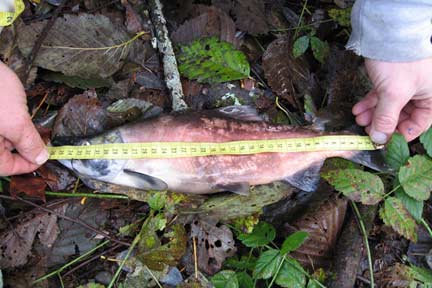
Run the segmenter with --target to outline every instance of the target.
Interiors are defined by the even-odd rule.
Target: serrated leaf
[[[395,192],[395,197],[399,199],[403,204],[404,206],[408,211],[416,220],[420,220],[422,217],[423,212],[424,202],[415,199],[406,194],[402,187],[399,187]],[[398,182],[394,185],[399,185]]]
[[[308,237],[310,235],[306,232],[302,231],[298,231],[288,236],[283,243],[281,249],[281,254],[283,255],[296,250],[301,246]]]
[[[241,52],[235,49],[232,44],[220,40],[214,37],[196,40],[189,45],[181,46],[181,50],[177,58],[179,65],[179,70],[182,75],[190,79],[195,79],[200,82],[211,83],[218,83],[247,78],[250,73],[250,68],[246,56]]]
[[[278,274],[275,283],[282,287],[293,288],[302,288],[306,286],[306,281],[305,272],[299,263],[294,259],[290,258],[286,258]]]
[[[275,228],[271,225],[265,222],[259,222],[254,228],[252,232],[248,234],[243,233],[238,236],[238,238],[245,246],[253,248],[266,245],[272,241],[273,241],[276,235],[276,233]]]
[[[304,54],[308,48],[309,47],[310,37],[307,35],[300,37],[294,42],[292,50],[293,56],[296,58]]]
[[[328,11],[329,17],[335,21],[340,25],[344,27],[350,27],[351,25],[350,17],[352,8],[350,6],[349,8],[341,9],[334,9],[336,8],[330,9]]]
[[[235,272],[230,270],[223,270],[214,275],[211,279],[211,281],[215,288],[239,288],[239,285],[237,277]]]
[[[167,200],[167,196],[166,194],[161,192],[162,193],[154,193],[150,198],[148,201],[148,203],[151,209],[155,210],[153,211],[158,211],[164,208],[165,205]]]
[[[428,200],[432,189],[432,161],[425,156],[420,155],[416,155],[408,160],[406,165],[400,168],[398,175],[399,181],[404,190],[408,195],[417,200]]]
[[[229,269],[240,270],[248,270],[253,271],[257,261],[256,257],[251,255],[251,257],[247,256],[241,256],[240,260],[234,257],[228,258],[224,263],[224,267]]]
[[[380,210],[380,216],[386,225],[390,226],[398,233],[406,238],[415,242],[417,241],[417,226],[415,221],[406,209],[402,203],[402,201],[397,198],[393,197],[388,197],[384,202],[384,206]]]
[[[251,276],[247,273],[243,271],[244,272],[237,272],[236,275],[238,280],[239,286],[241,288],[253,288],[254,286],[253,280],[252,280]]]
[[[329,54],[330,50],[328,43],[325,41],[320,40],[318,37],[311,37],[310,40],[311,47],[315,58],[317,60],[321,63],[324,64],[326,58]]]
[[[384,186],[382,181],[377,175],[357,169],[344,169],[342,170],[334,170],[322,174],[322,177],[330,183],[337,191],[342,192],[345,196],[354,201],[359,201],[366,205],[374,205],[381,201],[384,195]]]
[[[429,156],[432,157],[432,127],[430,128],[420,136],[420,141],[423,145]]]
[[[261,254],[257,261],[255,268],[253,272],[253,277],[259,279],[267,279],[273,276],[281,262],[283,258],[280,254],[280,251],[276,249],[269,249]]]
[[[385,157],[386,163],[390,165],[393,168],[397,170],[402,166],[405,165],[410,156],[410,154],[407,141],[403,135],[395,132],[386,147],[386,152]]]

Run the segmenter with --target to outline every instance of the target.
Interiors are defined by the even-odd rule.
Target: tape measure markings
[[[0,12],[0,26],[7,26],[12,24],[20,14],[24,11],[25,7],[25,6],[22,0],[14,0],[14,12]]]
[[[169,158],[210,156],[219,155],[243,155],[263,153],[313,152],[315,151],[338,150],[374,150],[378,149],[368,136],[349,136],[324,136],[305,138],[273,139],[269,140],[248,140],[216,143],[198,142],[158,142],[136,143],[121,143],[103,144],[80,146],[67,146],[47,147],[50,154],[50,159],[56,160],[65,159],[128,159],[151,158]]]

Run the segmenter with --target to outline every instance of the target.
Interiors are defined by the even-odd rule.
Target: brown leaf
[[[203,220],[195,220],[191,226],[191,236],[196,238],[197,244],[198,265],[200,270],[204,272],[212,275],[220,270],[225,259],[232,256],[236,253],[236,249],[231,230],[226,225],[217,226],[213,223],[206,222]]]
[[[280,97],[287,100],[291,105],[301,110],[298,99],[313,89],[314,82],[308,69],[307,63],[300,58],[294,58],[291,53],[292,49],[292,45],[288,37],[284,37],[275,40],[269,45],[262,58],[263,62],[263,67],[265,76],[274,93]]]
[[[238,29],[249,33],[253,35],[265,34],[269,31],[269,27],[266,20],[265,9],[264,1],[260,0],[213,0],[212,2],[215,6],[220,8],[229,14],[234,16],[236,20],[235,23]]]
[[[53,137],[77,136],[78,137],[95,135],[104,131],[106,119],[106,113],[102,106],[102,104],[98,99],[95,90],[89,90],[80,95],[76,95],[66,103],[60,111],[56,119],[52,133]]]
[[[50,188],[54,191],[59,191],[66,190],[74,185],[76,178],[69,170],[57,164],[52,163],[48,162],[37,170],[37,172],[43,179]]]
[[[57,216],[47,212],[43,212],[38,214],[37,214],[31,219],[16,226],[11,230],[6,231],[0,235],[0,265],[1,269],[18,267],[27,263],[27,259],[30,255],[33,244],[37,235],[40,241],[43,245],[48,247],[52,245],[55,241],[59,232],[59,229],[57,225]],[[56,209],[57,212],[64,213],[67,205],[66,204],[61,207]]]
[[[10,184],[10,193],[12,197],[17,197],[19,193],[23,193],[29,196],[38,198],[46,202],[45,195],[45,189],[47,184],[45,182],[42,178],[34,176],[31,174],[26,174],[24,175],[12,176]]]
[[[336,243],[340,231],[342,227],[347,207],[347,200],[343,198],[338,198],[333,196],[324,201],[315,209],[311,210],[296,221],[295,221],[293,225],[285,224],[285,227],[288,235],[295,231],[304,231],[309,233],[309,236],[301,247],[290,254],[292,256],[298,260],[303,266],[315,269],[327,266],[330,261],[331,251]]]
[[[236,47],[239,47],[239,40],[235,37],[236,31],[235,25],[233,21],[225,12],[215,7],[205,7],[205,9],[202,8],[203,13],[200,15],[187,21],[183,24],[175,31],[172,34],[171,39],[178,44],[187,44],[192,42],[195,40],[207,37],[216,36],[221,40],[231,43]]]

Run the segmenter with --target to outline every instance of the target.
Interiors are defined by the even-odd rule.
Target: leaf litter
[[[422,245],[430,240],[430,234],[423,226],[428,224],[428,201],[431,191],[429,175],[432,140],[430,129],[414,146],[395,136],[387,148],[387,163],[396,170],[383,176],[339,163],[322,174],[335,189],[321,182],[320,195],[307,195],[282,182],[251,187],[249,196],[226,194],[205,196],[141,191],[75,177],[67,170],[52,163],[45,164],[33,175],[15,176],[10,179],[0,179],[1,190],[15,198],[2,200],[1,258],[0,263],[6,283],[13,283],[21,273],[27,275],[15,283],[26,282],[55,271],[68,286],[96,287],[116,280],[124,287],[170,285],[181,287],[223,287],[228,283],[234,287],[251,287],[266,284],[262,278],[280,287],[316,287],[315,278],[324,283],[326,278],[320,267],[327,268],[339,260],[332,258],[347,213],[347,199],[381,207],[369,238],[377,248],[375,276],[382,285],[430,284],[429,243],[417,254],[415,239]],[[204,1],[164,1],[170,38],[174,42],[186,103],[196,111],[234,105],[249,105],[257,107],[267,121],[296,125],[308,122],[321,129],[344,130],[352,124],[351,106],[371,88],[360,58],[338,48],[345,43],[350,27],[348,16],[353,1],[318,1],[314,3],[275,1],[212,0]],[[171,92],[166,87],[159,53],[152,47],[153,27],[148,17],[151,6],[139,6],[136,1],[88,1],[68,3],[58,16],[52,16],[54,0],[41,4],[36,1],[26,7],[25,17],[1,32],[0,57],[21,76],[31,67],[26,83],[30,110],[37,121],[39,129],[54,143],[72,143],[81,137],[95,135],[125,123],[169,112]],[[371,275],[359,264],[361,277],[354,279],[356,287],[365,287]],[[415,266],[396,261],[406,252]],[[393,249],[390,255],[381,255],[389,243],[401,250]],[[137,234],[142,236],[136,248],[127,253]],[[43,284],[60,285],[56,277],[48,277]],[[128,195],[130,201],[109,199],[117,194]],[[126,268],[114,276],[126,254]],[[32,68],[24,59],[36,52]],[[37,40],[42,40],[41,49],[31,52]],[[345,197],[326,196],[334,190]],[[54,23],[38,19],[57,17]],[[45,37],[41,31],[51,24]],[[111,241],[98,249],[103,240]],[[32,201],[34,210],[24,201]],[[95,279],[99,284],[91,284],[89,279]],[[103,199],[90,199],[99,194]],[[93,257],[79,258],[87,253]],[[266,225],[262,218],[271,220]]]

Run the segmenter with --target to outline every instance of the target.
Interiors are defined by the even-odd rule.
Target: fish
[[[96,180],[143,190],[169,190],[182,193],[207,194],[225,191],[247,195],[251,185],[260,185],[282,180],[304,191],[310,192],[316,190],[320,177],[319,172],[325,160],[332,157],[341,157],[364,165],[379,171],[385,167],[382,158],[374,151],[316,151],[312,152],[270,153],[260,153],[248,155],[218,155],[194,157],[116,160],[101,159],[79,160],[58,160],[65,166],[71,169],[82,179]],[[330,134],[305,128],[270,123],[262,119],[251,106],[228,106],[220,109],[196,112],[190,111],[179,114],[169,114],[124,125],[88,139],[83,139],[76,144],[81,145],[117,143],[168,142],[226,142],[233,141],[313,137]]]

